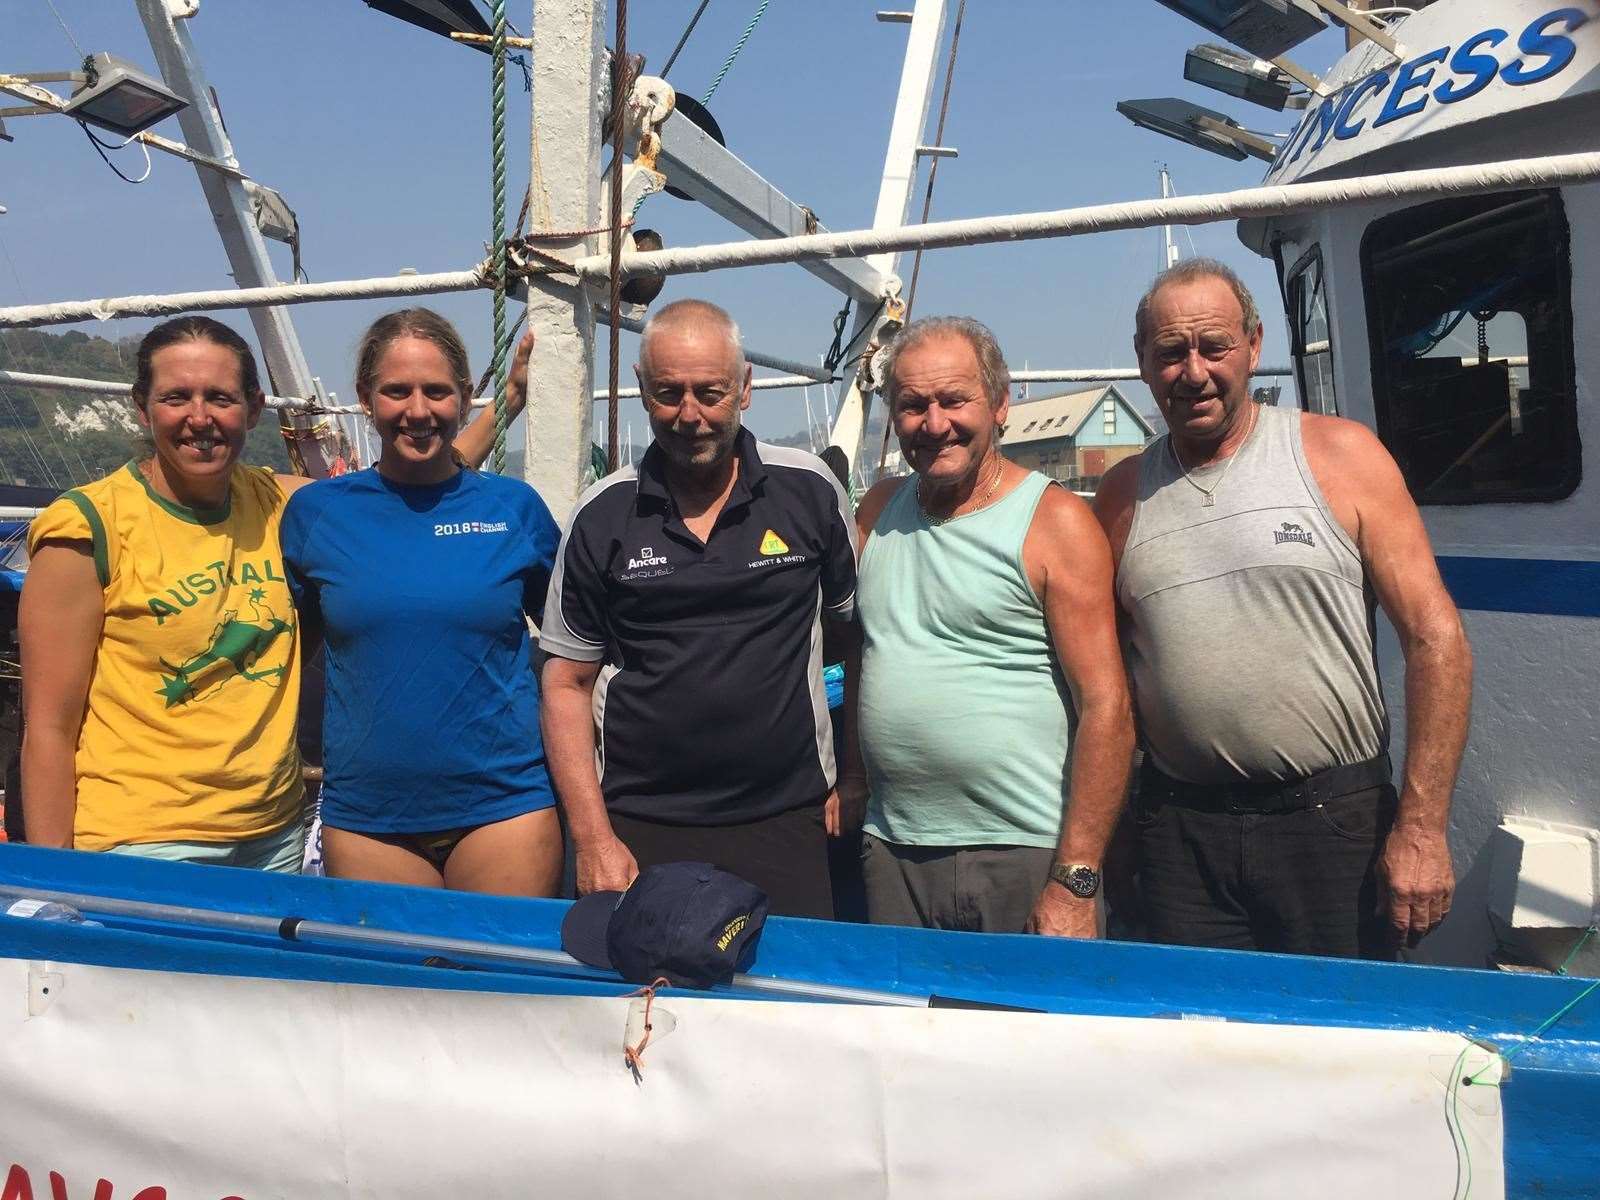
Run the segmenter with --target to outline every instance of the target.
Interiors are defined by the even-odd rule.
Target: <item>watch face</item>
[[[1100,881],[1099,873],[1089,866],[1079,864],[1066,869],[1058,877],[1063,884],[1076,895],[1085,899],[1093,897],[1099,889]]]

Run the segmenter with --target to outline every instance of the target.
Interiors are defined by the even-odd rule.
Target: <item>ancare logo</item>
[[[1280,530],[1273,530],[1274,544],[1282,544],[1286,542],[1291,542],[1305,545],[1314,548],[1313,534],[1298,524],[1290,522],[1283,522]]]
[[[657,555],[653,547],[645,546],[638,551],[639,558],[629,558],[627,566],[627,570],[635,570],[648,567],[667,565],[667,558],[663,555]]]

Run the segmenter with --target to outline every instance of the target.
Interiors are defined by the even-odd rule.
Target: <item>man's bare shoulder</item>
[[[1136,497],[1144,451],[1117,462],[1105,475],[1096,491],[1093,502],[1093,510],[1104,521],[1107,515],[1132,507]]]
[[[1348,418],[1312,413],[1301,413],[1301,440],[1309,454],[1319,457],[1329,465],[1343,468],[1390,464],[1393,458],[1373,431],[1362,423]]]
[[[869,533],[894,493],[904,482],[904,477],[893,477],[881,480],[872,486],[862,498],[857,508],[856,517],[858,526],[863,533]]]
[[[1062,486],[1050,486],[1045,488],[1033,518],[1032,529],[1048,529],[1060,532],[1068,532],[1082,528],[1085,522],[1093,522],[1094,516],[1089,504],[1075,493]]]

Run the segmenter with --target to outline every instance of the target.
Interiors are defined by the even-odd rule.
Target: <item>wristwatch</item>
[[[1099,891],[1101,884],[1101,873],[1093,867],[1082,863],[1065,864],[1057,862],[1052,864],[1049,873],[1050,880],[1060,884],[1076,896],[1083,899],[1093,898]]]

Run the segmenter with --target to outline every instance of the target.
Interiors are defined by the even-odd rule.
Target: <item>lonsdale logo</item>
[[[749,916],[747,913],[736,918],[727,925],[716,943],[717,949],[724,952],[728,949],[732,941],[743,928],[748,924]]]
[[[1314,548],[1313,534],[1298,524],[1290,522],[1283,522],[1280,530],[1273,530],[1274,544],[1282,544],[1286,542],[1298,543]]]
[[[295,629],[293,624],[278,617],[269,605],[264,604],[265,589],[254,588],[248,593],[255,621],[240,620],[237,610],[227,610],[211,635],[206,646],[183,662],[175,664],[162,659],[161,685],[156,694],[163,696],[168,709],[198,698],[236,677],[255,682],[281,680],[286,672],[286,664],[256,669],[257,665],[282,635]]]
[[[764,556],[771,556],[788,553],[790,548],[775,531],[769,528],[765,532],[758,551]]]

